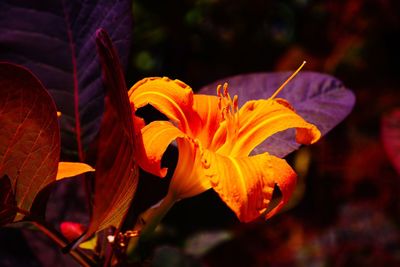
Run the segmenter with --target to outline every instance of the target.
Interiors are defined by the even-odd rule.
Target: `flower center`
[[[239,123],[238,100],[238,96],[234,94],[233,100],[228,92],[228,84],[224,82],[223,88],[223,92],[221,92],[221,85],[218,85],[217,89],[218,103],[218,108],[221,114],[222,120],[226,122],[226,126],[227,134],[225,144],[225,149],[230,150],[234,144],[237,140],[239,131]]]

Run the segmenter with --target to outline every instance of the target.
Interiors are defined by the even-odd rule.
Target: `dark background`
[[[182,80],[196,90],[202,86],[221,78],[244,73],[292,70],[298,67],[303,60],[307,61],[306,70],[328,73],[338,78],[355,93],[357,101],[353,111],[348,118],[316,144],[291,154],[287,159],[297,170],[300,178],[296,193],[286,211],[265,222],[261,221],[248,224],[240,224],[233,214],[212,191],[180,202],[170,211],[153,242],[143,249],[144,257],[153,258],[153,265],[145,261],[148,266],[400,266],[400,201],[400,178],[387,155],[381,141],[381,121],[386,114],[400,105],[400,42],[398,36],[400,32],[400,3],[394,0],[313,1],[309,0],[266,1],[222,0],[172,1],[135,0],[132,8],[134,16],[132,48],[128,66],[127,83],[129,87],[142,78],[150,76],[166,76]],[[143,208],[153,202],[166,191],[168,180],[160,181],[159,178],[142,176],[137,197],[142,203]],[[4,258],[0,265],[11,266],[41,266],[37,261],[30,260],[34,255],[24,243],[3,243],[0,248],[2,255],[26,251],[25,257],[12,260]],[[74,261],[66,261],[53,255],[52,260],[62,266],[73,266]],[[172,166],[177,152],[172,148],[165,161]],[[2,230],[2,237],[10,239],[16,238],[12,229]],[[195,249],[192,241],[203,233],[204,238],[199,241],[199,248]],[[155,195],[146,200],[141,192],[151,192]],[[223,235],[227,241],[213,243]],[[198,251],[209,247],[207,252]],[[35,236],[36,241],[43,237]]]
[[[213,0],[160,2],[147,1],[135,1],[133,9],[135,20],[133,46],[128,77],[128,86],[145,76],[166,76],[179,79],[189,84],[195,90],[217,79],[244,73],[292,70],[298,67],[303,60],[308,61],[304,69],[332,74],[343,81],[346,86],[354,91],[357,101],[354,110],[347,119],[315,145],[293,154],[287,158],[293,164],[305,157],[310,160],[301,172],[297,195],[287,211],[266,222],[240,224],[212,191],[177,204],[165,219],[164,240],[168,247],[158,248],[156,254],[159,259],[186,249],[187,240],[204,231],[225,229],[234,234],[231,240],[220,244],[201,258],[209,266],[400,266],[399,213],[399,176],[388,159],[382,145],[380,129],[382,117],[400,104],[399,81],[400,61],[399,44],[399,4],[395,1],[309,1],[305,0],[281,1],[235,1]],[[149,182],[148,188],[158,188]]]

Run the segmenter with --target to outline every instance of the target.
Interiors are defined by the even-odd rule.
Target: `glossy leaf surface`
[[[104,96],[98,59],[96,54],[95,39],[95,32],[97,28],[102,27],[108,30],[121,56],[126,59],[130,45],[130,35],[132,23],[131,8],[131,1],[127,0],[103,0],[97,1],[87,0],[83,1],[73,0],[36,1],[26,0],[5,0],[0,2],[0,60],[10,61],[26,66],[41,80],[56,102],[57,108],[62,114],[61,121],[62,151],[69,158],[83,160],[85,151],[90,143],[97,134],[103,112],[103,102]]]
[[[100,130],[96,165],[96,169],[93,212],[90,225],[86,236],[110,226],[119,227],[128,209],[137,187],[138,177],[138,169],[134,159],[134,142],[133,121],[126,87],[123,73],[117,53],[112,44],[110,39],[104,30],[98,30],[96,40],[97,46],[102,65],[104,82],[107,90],[107,95],[105,107],[105,113]]]
[[[337,79],[329,75],[311,72],[300,72],[284,89],[277,97],[287,99],[299,115],[309,122],[316,125],[323,135],[327,133],[347,116],[353,108],[355,100],[354,94],[349,90]],[[246,101],[254,99],[269,98],[291,74],[290,72],[281,72],[279,73],[260,73],[234,76],[225,78],[208,85],[200,89],[198,93],[205,94],[216,94],[217,85],[228,82],[229,86],[229,91],[232,95],[237,94],[239,98],[239,106],[243,105]],[[283,157],[298,148],[299,144],[294,141],[295,132],[290,130],[275,134],[269,138],[259,146],[254,149],[253,153],[258,154],[266,151],[278,157]]]
[[[2,186],[8,187],[7,179],[2,176],[8,175],[12,191],[5,192],[5,194],[14,195],[17,207],[22,210],[29,211],[35,197],[46,185],[55,180],[59,161],[60,145],[59,129],[55,103],[40,82],[26,69],[13,64],[1,63],[0,68],[0,176],[2,178]],[[23,219],[23,214],[18,214],[13,221]]]

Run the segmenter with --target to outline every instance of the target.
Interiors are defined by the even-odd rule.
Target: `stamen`
[[[299,68],[282,84],[275,92],[270,98],[270,99],[274,99],[283,89],[298,73],[303,67],[306,63],[306,61],[303,61],[303,62]]]
[[[220,83],[217,87],[217,96],[219,96],[220,98],[221,94],[221,87],[222,87]]]
[[[232,111],[236,112],[238,109],[238,96],[236,95],[234,95],[233,102],[233,108],[234,110]]]
[[[235,142],[238,136],[238,132],[240,127],[239,117],[239,114],[238,109],[239,111],[238,104],[238,96],[236,95],[234,95],[233,102],[233,109],[235,120],[234,118],[235,126]]]
[[[226,118],[225,114],[226,112],[226,107],[223,107],[221,111],[221,116],[222,120],[225,120]]]
[[[224,96],[228,96],[228,83],[225,82],[223,87],[224,91]]]
[[[217,88],[218,100],[218,108],[220,112],[222,121],[225,121],[226,125],[227,135],[226,140],[224,146],[227,151],[231,149],[235,143],[238,137],[239,129],[239,119],[238,96],[236,95],[232,98],[229,93],[228,87],[228,83],[224,83],[223,87],[220,84]],[[221,95],[221,86],[223,89],[223,93]]]
[[[221,87],[220,83],[217,87],[217,88],[216,92],[217,90],[218,102],[218,110],[221,110],[222,109],[222,105],[221,92]]]
[[[238,97],[236,94],[232,100],[231,96],[230,96],[227,83],[224,83],[223,88],[223,94],[221,94],[221,87],[223,86],[219,85],[217,86],[218,102],[218,107],[221,112],[222,113],[226,116],[227,115],[233,115],[238,109]]]

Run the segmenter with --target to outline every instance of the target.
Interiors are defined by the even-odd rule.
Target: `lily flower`
[[[140,142],[137,148],[137,162],[146,171],[161,177],[166,175],[168,169],[160,167],[162,156],[171,142],[176,141],[179,153],[178,162],[169,187],[167,198],[173,202],[199,194],[211,188],[215,190],[220,197],[242,222],[249,222],[262,216],[268,218],[276,214],[289,199],[296,185],[296,174],[285,160],[266,153],[250,156],[252,150],[273,134],[291,128],[296,128],[296,142],[303,144],[312,144],[320,138],[321,134],[315,125],[309,123],[296,113],[289,103],[283,99],[275,98],[277,91],[271,98],[249,101],[239,108],[237,96],[230,97],[227,84],[218,86],[216,96],[194,94],[191,88],[182,81],[155,77],[141,80],[130,89],[129,96],[133,112],[149,103],[168,117],[170,121],[154,121],[146,125],[135,116],[136,121],[142,123],[142,129],[135,134]],[[268,209],[276,184],[283,195],[279,203],[273,208]]]

